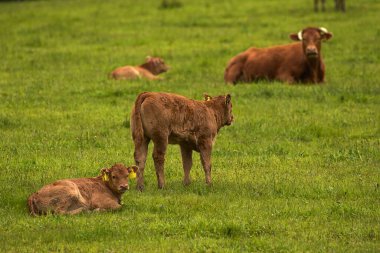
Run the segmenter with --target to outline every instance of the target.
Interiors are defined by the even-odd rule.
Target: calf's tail
[[[131,121],[131,127],[132,137],[135,144],[135,147],[139,146],[143,143],[144,139],[144,131],[142,123],[141,114],[141,108],[142,104],[147,96],[147,91],[143,93],[139,94],[135,102],[134,108],[132,110],[131,118],[130,123]]]

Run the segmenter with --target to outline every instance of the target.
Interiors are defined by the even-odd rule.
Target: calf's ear
[[[129,173],[133,172],[132,171],[136,173],[139,169],[139,167],[135,165],[132,165],[132,166],[128,168]]]
[[[206,101],[210,101],[212,98],[210,95],[206,94],[204,94],[204,100]]]
[[[226,96],[226,101],[225,102],[227,106],[231,101],[231,96],[232,95],[228,94]]]
[[[102,175],[105,174],[109,174],[110,170],[107,168],[103,168],[100,170],[100,174]]]
[[[101,177],[102,175],[102,180],[105,181],[109,181],[110,170],[107,168],[102,168],[100,171]]]

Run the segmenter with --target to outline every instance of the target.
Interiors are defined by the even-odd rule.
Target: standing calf
[[[114,210],[121,207],[121,197],[124,192],[129,189],[128,181],[130,173],[138,171],[138,166],[125,167],[123,164],[116,164],[108,169],[105,168],[101,170],[101,176],[90,178],[66,179],[57,181],[43,187],[38,191],[32,194],[28,199],[28,205],[30,214],[35,216],[49,213],[60,214],[77,214],[84,211],[99,210]]]
[[[165,183],[164,174],[164,165],[166,149],[168,144],[180,144],[184,173],[184,185],[190,184],[190,170],[192,166],[192,151],[194,150],[200,153],[201,160],[205,173],[206,183],[211,185],[211,157],[212,147],[218,132],[223,126],[230,125],[233,121],[231,97],[230,95],[216,97],[212,98],[207,95],[205,101],[200,101],[192,100],[176,94],[164,93],[146,92],[138,95],[131,113],[131,130],[133,139],[135,146],[134,157],[136,162],[139,167],[137,186],[139,190],[143,190],[144,186],[144,179],[143,177],[148,148],[150,140],[154,141],[153,157],[159,188],[163,188]]]
[[[250,48],[234,57],[230,60],[225,70],[224,80],[228,83],[235,84],[239,82],[252,82],[260,80],[275,80],[290,83],[320,83],[324,82],[325,70],[325,66],[322,59],[321,52],[321,47],[322,41],[329,40],[333,35],[324,28],[309,27],[304,29],[297,33],[290,34],[290,38],[298,42],[290,44],[277,46],[266,48]]]

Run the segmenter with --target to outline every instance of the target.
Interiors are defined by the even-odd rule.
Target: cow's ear
[[[226,96],[226,105],[228,105],[231,101],[231,96],[232,95],[228,94]]]
[[[212,98],[210,95],[206,94],[204,94],[204,100],[206,101],[210,101]]]
[[[132,165],[132,166],[128,168],[129,173],[131,173],[133,171],[135,174],[139,169],[139,167],[135,165]]]
[[[321,35],[322,39],[322,40],[326,41],[332,38],[333,36],[333,34],[329,32],[325,33],[324,33]]]
[[[302,31],[301,31],[297,33],[293,33],[289,35],[289,38],[295,41],[302,41]]]
[[[146,56],[146,62],[148,62],[153,58],[151,56]]]

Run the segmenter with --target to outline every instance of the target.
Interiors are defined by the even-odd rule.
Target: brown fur
[[[139,168],[137,184],[138,189],[143,190],[144,186],[144,179],[143,177],[149,142],[152,140],[154,144],[153,157],[159,188],[163,188],[165,183],[164,174],[164,165],[166,149],[168,144],[176,144],[180,145],[184,171],[184,185],[190,184],[190,170],[192,166],[192,150],[200,152],[201,160],[204,169],[207,184],[211,184],[211,153],[213,144],[216,136],[220,128],[226,125],[230,125],[233,119],[232,110],[231,95],[214,97],[207,96],[205,101],[192,100],[176,94],[164,93],[146,92],[140,94],[137,98],[131,114],[131,130],[135,148],[134,157]]]
[[[139,66],[126,66],[120,67],[111,72],[110,77],[117,80],[121,80],[134,79],[144,78],[150,80],[156,80],[160,79],[158,75],[167,71],[169,68],[161,58],[155,57],[147,57],[146,62]]]
[[[38,191],[30,195],[27,201],[29,212],[32,216],[43,215],[48,213],[59,214],[77,214],[84,211],[99,210],[99,211],[108,210],[114,210],[121,207],[121,197],[124,192],[129,189],[128,180],[128,176],[130,172],[139,170],[137,166],[126,167],[122,164],[116,164],[108,169],[102,169],[100,176],[92,178],[64,179],[45,186]],[[103,175],[108,175],[109,181],[103,181]]]
[[[226,82],[235,84],[239,82],[253,82],[261,79],[268,80],[276,80],[289,83],[324,83],[325,69],[321,54],[321,41],[331,39],[332,33],[325,33],[318,28],[306,28],[302,30],[303,41],[299,42],[266,48],[250,48],[234,57],[230,60],[226,68],[224,78]],[[290,39],[299,41],[297,32],[296,34],[290,34]]]

